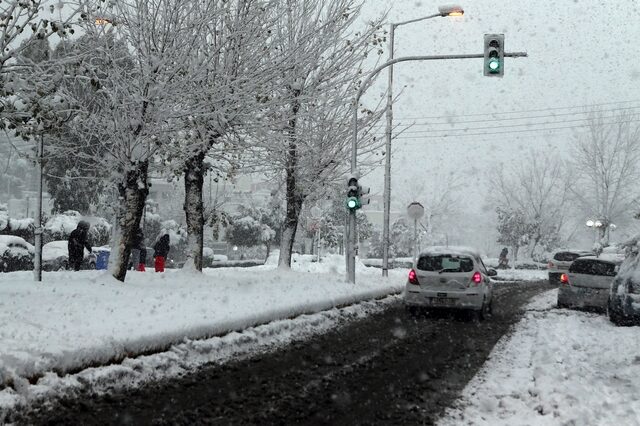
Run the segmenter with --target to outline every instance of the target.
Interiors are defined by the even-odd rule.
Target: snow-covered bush
[[[35,231],[34,221],[32,218],[16,219],[9,217],[7,206],[4,204],[0,204],[0,235],[11,235],[23,238],[28,241],[33,241],[34,237],[34,229]]]
[[[107,220],[101,217],[84,216],[76,211],[70,210],[60,214],[55,215],[46,221],[44,228],[44,235],[43,239],[45,243],[52,241],[63,240],[67,240],[73,230],[75,230],[78,224],[82,220],[86,221],[90,224],[89,235],[89,243],[95,246],[100,246],[108,244],[110,239],[112,226]]]

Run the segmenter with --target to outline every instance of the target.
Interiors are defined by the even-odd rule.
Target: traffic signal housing
[[[361,207],[369,204],[371,200],[370,199],[370,187],[365,187],[361,185],[358,185],[358,191],[359,199]]]
[[[361,207],[359,186],[356,178],[353,177],[349,179],[348,184],[346,203],[346,206],[349,211],[355,211]]]
[[[484,75],[494,77],[502,77],[504,73],[504,34],[484,34]]]

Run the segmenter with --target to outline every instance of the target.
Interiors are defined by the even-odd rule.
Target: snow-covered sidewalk
[[[621,328],[614,326],[602,315],[554,308],[558,290],[551,290],[538,297],[528,305],[526,315],[516,327],[512,335],[501,340],[482,369],[467,386],[455,408],[448,410],[446,416],[438,423],[442,426],[456,425],[640,425],[640,327]]]
[[[288,318],[399,292],[403,288],[405,271],[392,271],[391,279],[383,279],[378,269],[359,267],[356,286],[346,283],[343,276],[345,258],[335,256],[318,264],[299,259],[292,271],[281,271],[270,265],[252,268],[207,269],[204,275],[191,275],[181,271],[169,271],[164,274],[130,272],[124,285],[101,271],[61,272],[44,273],[42,284],[34,284],[31,272],[0,274],[0,386],[20,379],[37,377],[53,370],[59,374],[140,354],[167,350],[174,344],[190,339],[211,337],[280,319]]]

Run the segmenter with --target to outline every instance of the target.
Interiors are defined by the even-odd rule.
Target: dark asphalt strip
[[[258,425],[285,424],[369,425],[378,424],[432,424],[457,397],[468,382],[483,364],[495,344],[521,316],[523,305],[533,296],[550,289],[549,283],[545,282],[496,285],[493,318],[479,323],[466,315],[442,314],[413,317],[407,314],[399,300],[384,311],[347,324],[334,331],[271,353],[222,365],[208,365],[191,375],[157,383],[139,389],[104,396],[80,395],[76,398],[64,400],[51,409],[42,409],[18,420],[26,424],[133,424],[137,425],[152,424],[254,424]]]

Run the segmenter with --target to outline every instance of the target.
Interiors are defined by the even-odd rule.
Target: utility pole
[[[34,277],[35,281],[40,282],[42,281],[42,235],[43,231],[42,226],[42,209],[43,187],[43,140],[44,136],[39,134],[39,139],[37,147],[38,166],[36,178],[37,182],[37,202],[35,220],[35,246],[34,269]]]

